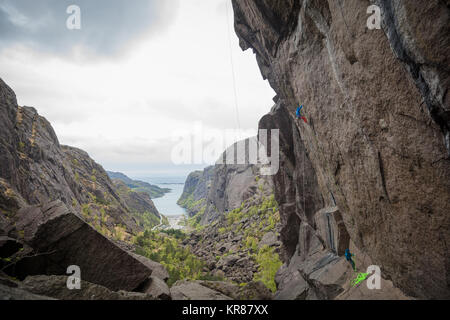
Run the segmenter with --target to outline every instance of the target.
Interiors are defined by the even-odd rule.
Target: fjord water
[[[178,216],[183,215],[186,213],[185,209],[179,206],[177,202],[181,195],[184,187],[185,177],[148,177],[144,178],[138,178],[138,180],[144,181],[158,186],[162,188],[168,188],[172,190],[160,198],[152,199],[156,207],[160,213],[168,217],[173,216]]]

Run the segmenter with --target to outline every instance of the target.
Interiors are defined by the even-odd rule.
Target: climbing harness
[[[302,116],[302,112],[301,114],[303,107],[303,105],[302,105],[298,107],[296,111],[297,120],[298,119],[302,119],[306,124],[308,123],[306,117]]]

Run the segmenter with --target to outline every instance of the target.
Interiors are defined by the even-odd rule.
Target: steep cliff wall
[[[111,290],[141,291],[147,294],[138,296],[147,299],[161,298],[151,285],[155,277],[161,276],[160,287],[167,287],[164,282],[164,266],[129,252],[130,246],[125,240],[147,227],[159,224],[159,214],[147,193],[132,192],[124,185],[114,185],[102,167],[80,149],[61,145],[50,123],[38,114],[34,108],[18,106],[14,93],[0,78],[0,264],[1,300],[12,295],[20,299],[29,299],[32,288],[15,291],[16,286],[22,287],[22,283],[10,280],[8,276],[24,280],[28,275],[66,275],[68,266],[75,265],[81,268],[84,280],[101,285]],[[55,287],[43,276],[42,287],[50,292],[56,290],[65,295],[69,291],[66,286]],[[106,292],[97,292],[95,298],[100,299]]]
[[[206,225],[220,218],[225,213],[240,207],[243,202],[257,193],[258,186],[262,184],[266,186],[267,196],[270,196],[273,191],[273,180],[265,176],[260,175],[260,166],[249,163],[247,155],[248,153],[250,139],[254,139],[255,143],[257,138],[253,137],[236,143],[229,147],[221,156],[215,165],[208,167],[202,171],[191,172],[186,181],[183,193],[178,202],[182,206],[186,208],[191,216],[197,215],[202,224]],[[238,145],[243,147],[246,152],[243,154],[239,154],[238,149]],[[226,162],[227,157],[234,160],[232,164]]]
[[[243,202],[252,197],[257,193],[259,185],[265,185],[266,195],[270,195],[273,191],[273,185],[272,180],[267,177],[260,174],[260,166],[258,165],[249,163],[248,159],[250,140],[256,143],[257,138],[253,137],[234,144],[224,151],[220,160],[216,163],[212,177],[211,184],[206,203],[207,207],[204,215],[202,219],[203,224],[211,223],[224,213],[240,207]],[[235,159],[233,164],[227,163],[227,159]],[[243,150],[242,154],[237,150]]]
[[[15,214],[18,209],[30,205],[38,205],[57,200],[61,201],[68,207],[79,213],[87,221],[106,236],[119,238],[143,230],[139,225],[143,214],[153,216],[157,224],[159,220],[159,214],[150,199],[141,199],[142,206],[136,209],[119,196],[118,191],[102,167],[89,157],[85,151],[75,148],[61,145],[50,123],[44,118],[40,116],[34,108],[18,106],[14,92],[0,79],[0,208],[10,223],[14,223]],[[119,236],[118,231],[123,234]]]
[[[206,168],[202,171],[195,171],[189,174],[186,180],[184,187],[183,192],[178,202],[179,205],[187,209],[189,216],[194,216],[200,212],[205,210],[206,200],[211,186],[211,182],[214,171],[214,165]]]
[[[261,281],[268,289],[261,284],[257,290],[267,298],[272,296],[269,290],[276,291],[275,278],[275,273],[282,264],[279,257],[281,243],[279,239],[281,225],[278,206],[275,200],[273,182],[271,178],[260,174],[260,166],[249,162],[247,157],[250,139],[257,143],[256,136],[234,144],[225,151],[215,165],[207,168],[203,171],[197,171],[190,174],[186,182],[183,195],[179,203],[188,204],[189,212],[195,214],[188,222],[190,227],[194,229],[182,243],[207,264],[207,268],[212,275],[220,279],[224,277],[229,280],[244,286],[251,281]],[[238,149],[247,151],[239,154]],[[230,160],[234,159],[232,164]]]
[[[260,122],[260,128],[281,128],[281,171],[273,178],[282,218],[285,268],[282,272],[290,285],[315,287],[316,296],[333,297],[339,293],[331,286],[320,287],[327,279],[319,281],[307,269],[313,259],[311,254],[322,246],[338,257],[342,254],[338,248],[347,245],[364,256],[366,261],[380,266],[384,276],[409,295],[422,298],[441,298],[450,296],[450,221],[449,105],[448,92],[449,70],[449,1],[411,1],[309,0],[265,1],[233,0],[235,27],[243,50],[253,48],[263,76],[277,92],[276,108]],[[380,6],[382,14],[382,30],[368,30],[367,25],[367,7],[374,3]],[[303,103],[308,124],[293,120],[295,108]],[[323,236],[331,231],[341,233],[342,237],[328,236],[343,244],[333,244]],[[335,227],[319,223],[325,209],[325,217],[333,218]],[[293,266],[289,278],[286,270]]]

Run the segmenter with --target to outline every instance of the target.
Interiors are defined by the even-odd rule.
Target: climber
[[[348,250],[350,249],[346,249],[345,252],[345,256],[346,260],[350,262],[352,266],[352,268],[355,272],[356,271],[356,267],[354,262],[352,258],[355,255],[353,254]]]
[[[307,123],[307,119],[303,116],[302,117],[301,110],[303,109],[303,105],[302,105],[298,107],[296,111],[296,117],[297,119],[301,119],[306,123]]]

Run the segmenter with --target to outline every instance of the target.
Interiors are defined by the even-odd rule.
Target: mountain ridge
[[[163,197],[165,193],[171,192],[169,188],[161,188],[157,186],[143,181],[137,180],[132,179],[120,172],[106,171],[108,175],[111,179],[116,179],[120,180],[126,184],[130,188],[134,191],[145,192],[153,199]]]

